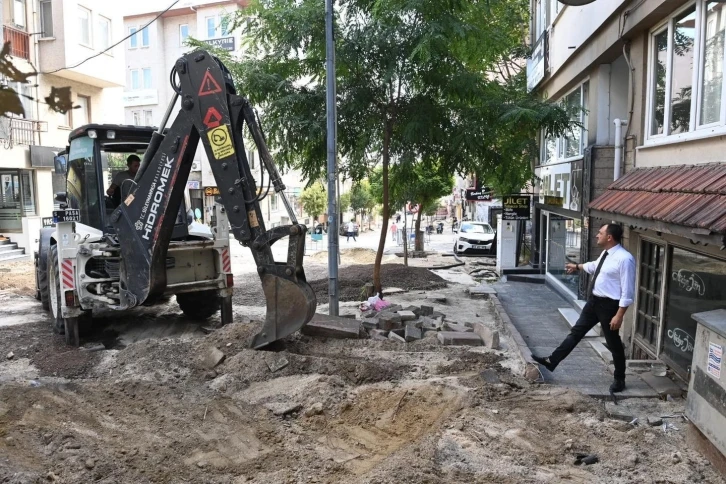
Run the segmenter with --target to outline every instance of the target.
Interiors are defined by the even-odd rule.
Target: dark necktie
[[[604,251],[601,257],[597,267],[590,282],[588,290],[588,300],[593,296],[593,291],[596,280],[600,272],[604,262],[609,252]]]

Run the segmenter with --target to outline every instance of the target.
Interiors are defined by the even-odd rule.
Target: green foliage
[[[376,201],[371,192],[370,184],[366,179],[353,186],[350,192],[350,206],[353,211],[357,213],[369,212],[376,206]]]
[[[321,213],[326,213],[327,205],[327,193],[322,184],[320,183],[314,183],[303,191],[300,198],[303,210],[310,215],[311,215],[315,221]]]
[[[346,192],[346,193],[340,195],[339,206],[339,213],[343,214],[343,213],[347,212],[350,207],[351,200],[351,196],[350,192]]]

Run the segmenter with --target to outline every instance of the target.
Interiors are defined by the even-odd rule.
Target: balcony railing
[[[10,55],[28,60],[29,60],[30,54],[30,48],[29,35],[28,33],[14,28],[4,24],[3,29],[3,36],[4,42],[10,42]]]
[[[47,122],[17,118],[9,118],[4,116],[0,118],[0,145],[8,149],[16,145],[36,145],[39,136],[38,133],[47,131]]]

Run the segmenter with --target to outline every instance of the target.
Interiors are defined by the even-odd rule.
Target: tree
[[[425,0],[391,0],[384,2],[361,0],[339,0],[336,27],[338,131],[337,135],[341,168],[347,178],[361,180],[370,174],[372,164],[381,166],[382,227],[373,276],[376,291],[381,292],[380,268],[390,215],[389,192],[389,169],[393,164],[438,163],[446,173],[474,173],[481,179],[491,179],[494,187],[503,191],[518,191],[526,181],[532,179],[531,159],[537,152],[536,135],[542,131],[560,136],[571,124],[568,115],[562,108],[542,102],[526,90],[526,77],[520,66],[528,48],[521,46],[527,32],[529,3],[525,0],[507,0],[436,2]],[[325,18],[323,2],[288,0],[257,0],[239,14],[236,24],[245,26],[248,45],[239,61],[222,53],[240,92],[261,109],[268,141],[276,151],[280,164],[297,167],[310,179],[320,179],[324,175],[326,154],[325,91]]]
[[[367,211],[370,210],[375,203],[370,192],[370,185],[365,179],[353,186],[350,192],[350,206],[354,213],[362,215]]]
[[[351,196],[350,192],[346,192],[346,193],[340,195],[339,207],[339,214],[343,214],[348,211],[349,208],[351,203]]]
[[[322,184],[320,183],[315,183],[303,191],[300,198],[304,211],[313,217],[314,221],[317,221],[319,215],[326,212],[327,206],[327,193]]]

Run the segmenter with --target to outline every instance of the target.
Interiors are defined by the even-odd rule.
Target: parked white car
[[[472,253],[487,253],[491,251],[495,235],[495,231],[488,223],[480,222],[468,222],[462,222],[457,234],[453,249],[455,254]]]

